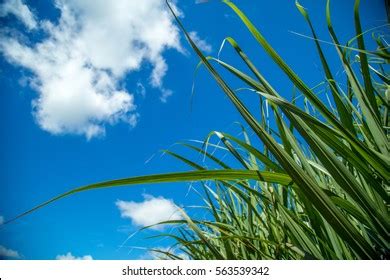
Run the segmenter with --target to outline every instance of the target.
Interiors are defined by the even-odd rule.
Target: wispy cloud
[[[162,93],[160,97],[161,102],[166,103],[169,97],[173,94],[172,90],[166,89],[164,89],[163,88]]]
[[[0,224],[1,226],[4,222],[4,217],[2,216],[0,216]]]
[[[93,260],[92,256],[91,255],[87,255],[79,257],[73,256],[74,255],[70,252],[66,253],[68,254],[62,255],[58,255],[56,256],[56,260]]]
[[[137,82],[137,84],[136,93],[142,97],[143,98],[147,97],[146,96],[146,90],[144,86],[141,82]]]
[[[192,39],[199,49],[207,53],[211,53],[212,51],[212,47],[208,42],[203,39],[201,39],[196,31],[190,31],[189,34],[191,38]]]
[[[9,249],[1,245],[0,246],[0,259],[17,259],[21,258],[20,254],[16,251],[11,249]]]
[[[133,249],[138,249],[145,250],[148,252],[140,254],[138,257],[139,260],[168,260],[171,258],[169,258],[162,252],[165,252],[169,254],[173,254],[184,260],[188,260],[189,259],[187,255],[173,247],[163,247],[159,246],[161,247],[149,248],[145,248],[139,247]]]
[[[4,17],[10,15],[12,15],[18,18],[29,30],[35,29],[39,26],[34,15],[30,10],[27,5],[26,5],[21,1],[23,0],[6,0],[1,4],[0,5],[0,17]]]
[[[121,213],[121,217],[130,219],[134,225],[143,227],[153,225],[164,221],[181,219],[181,216],[175,204],[172,200],[161,197],[154,197],[149,195],[145,195],[143,202],[127,201],[117,200],[116,205]],[[157,225],[152,228],[158,230],[162,230],[164,227],[164,225]]]
[[[83,1],[73,0],[58,0],[54,2],[61,15],[58,22],[43,20],[38,21],[29,8],[20,0],[7,0],[2,4],[0,15],[5,16],[12,14],[16,16],[30,29],[34,29],[45,34],[40,42],[28,42],[15,35],[15,30],[8,32],[12,26],[2,30],[0,37],[0,51],[9,62],[23,67],[31,71],[33,75],[30,84],[40,95],[33,101],[33,112],[37,122],[41,128],[53,134],[74,134],[83,135],[89,138],[105,134],[105,125],[124,121],[135,127],[138,117],[134,96],[122,86],[124,78],[130,73],[140,70],[145,64],[152,65],[149,81],[150,86],[161,90],[161,101],[165,102],[173,91],[164,87],[163,79],[169,69],[163,54],[166,49],[173,49],[182,52],[179,31],[167,9],[163,0],[148,0],[138,1],[118,0],[108,3],[104,0],[87,0]]]

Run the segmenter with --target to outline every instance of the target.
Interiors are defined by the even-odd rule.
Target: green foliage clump
[[[374,51],[366,51],[359,15],[359,1],[355,2],[354,9],[356,36],[344,46],[339,43],[331,21],[329,0],[326,9],[328,29],[345,74],[348,86],[342,86],[334,78],[306,10],[296,1],[296,6],[309,25],[325,74],[325,79],[322,84],[332,95],[335,107],[329,106],[292,70],[239,8],[229,0],[225,2],[239,17],[251,34],[296,87],[304,99],[304,108],[286,100],[277,92],[250,60],[232,37],[226,39],[249,69],[250,75],[217,58],[204,56],[188,35],[178,19],[179,24],[191,45],[218,84],[229,98],[255,135],[264,145],[263,149],[252,145],[246,132],[243,128],[244,140],[222,132],[212,132],[203,145],[208,146],[210,135],[215,135],[222,145],[215,148],[225,150],[236,158],[244,171],[257,173],[257,179],[215,180],[216,189],[205,184],[206,207],[213,217],[210,221],[194,221],[187,216],[184,222],[190,230],[181,229],[179,235],[173,237],[187,254],[194,259],[380,259],[389,257],[389,232],[390,228],[389,209],[389,123],[388,114],[390,95],[389,77],[384,68],[389,62],[388,47],[380,37],[375,38],[378,48]],[[221,76],[212,63],[219,64],[253,91],[259,100],[260,121],[254,115]],[[266,178],[262,172],[270,172],[281,179],[286,175],[292,180],[286,184]],[[224,170],[231,170],[223,161],[203,151],[204,155]],[[172,154],[198,170],[205,169],[195,163]],[[276,128],[268,126],[270,122],[276,122]]]

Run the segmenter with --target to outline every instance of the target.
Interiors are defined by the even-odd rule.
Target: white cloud
[[[2,216],[0,216],[0,224],[1,226],[4,222],[4,217]]]
[[[14,15],[16,17],[30,30],[37,28],[38,24],[33,13],[30,10],[27,5],[23,4],[22,0],[5,0],[0,6],[0,17],[4,17],[9,15],[10,14]]]
[[[162,93],[160,97],[161,102],[166,103],[168,99],[173,93],[171,90],[167,89],[162,89]]]
[[[144,86],[141,82],[137,82],[137,86],[136,93],[142,97],[145,98],[146,94],[146,90]]]
[[[7,248],[1,245],[0,246],[0,259],[7,258],[17,259],[21,257],[19,253],[17,251],[10,249]]]
[[[56,260],[93,260],[93,259],[91,255],[87,255],[80,257],[76,257],[72,255],[73,254],[69,252],[65,255],[58,255],[56,256]]]
[[[144,201],[140,202],[117,200],[116,205],[121,213],[121,217],[130,219],[132,223],[138,226],[148,226],[153,225],[160,222],[171,220],[177,220],[182,218],[175,204],[172,200],[161,197],[155,197],[148,195],[144,195]],[[164,227],[164,225],[157,225],[152,228],[158,230],[162,230]]]
[[[179,32],[163,0],[148,0],[138,1],[118,0],[108,3],[104,0],[58,0],[54,3],[61,13],[58,23],[41,20],[38,31],[46,34],[43,40],[33,43],[16,38],[15,32],[0,32],[0,50],[9,62],[23,67],[31,71],[33,75],[30,84],[39,94],[33,102],[33,113],[37,122],[41,128],[53,134],[72,134],[83,135],[89,138],[105,134],[105,125],[124,121],[135,127],[139,116],[136,112],[136,106],[133,94],[124,89],[121,83],[129,73],[140,70],[143,65],[148,64],[152,66],[149,82],[151,86],[161,90],[161,99],[164,103],[173,92],[163,86],[163,79],[169,68],[163,56],[165,49],[175,49],[183,53],[180,43]],[[22,9],[17,16],[31,29],[37,26],[33,13],[19,0],[8,0],[3,5],[3,16],[9,13],[18,14],[13,9],[4,7],[19,5]]]
[[[201,50],[206,53],[211,53],[212,51],[212,46],[207,42],[199,37],[198,33],[196,31],[193,31],[189,32],[189,35],[194,42],[200,50]]]

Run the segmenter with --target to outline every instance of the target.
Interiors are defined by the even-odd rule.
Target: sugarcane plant
[[[168,6],[191,46],[200,59],[199,66],[205,67],[242,117],[243,121],[241,137],[214,130],[200,143],[180,143],[187,149],[202,157],[201,161],[191,160],[189,156],[168,150],[164,152],[191,166],[191,171],[126,178],[99,183],[77,188],[56,197],[22,214],[18,218],[66,196],[93,189],[141,184],[172,182],[197,181],[202,184],[203,207],[208,213],[204,219],[197,219],[180,209],[183,219],[163,222],[176,225],[177,230],[169,234],[162,234],[175,240],[175,249],[167,251],[155,250],[167,259],[183,259],[183,253],[190,259],[388,259],[390,255],[390,220],[389,215],[390,153],[389,132],[390,76],[386,71],[390,58],[387,41],[380,35],[373,36],[377,49],[367,51],[359,15],[359,0],[354,1],[354,21],[356,36],[344,45],[340,44],[332,25],[329,0],[326,6],[326,20],[331,39],[342,68],[343,83],[332,72],[307,11],[302,5],[296,2],[296,7],[308,24],[313,42],[323,67],[324,79],[317,87],[311,88],[288,65],[243,12],[231,1],[223,0],[235,13],[261,47],[292,83],[296,92],[291,102],[284,97],[268,82],[263,73],[244,52],[234,38],[228,37],[224,43],[231,46],[248,69],[242,71],[218,57],[206,57],[195,44],[167,1]],[[229,79],[238,79],[259,103],[260,112],[257,117],[229,85]],[[296,102],[298,95],[304,102],[303,107]],[[222,77],[221,70],[232,77],[228,79]],[[240,168],[232,168],[233,160],[239,164]],[[323,91],[321,97],[317,91],[320,87]]]

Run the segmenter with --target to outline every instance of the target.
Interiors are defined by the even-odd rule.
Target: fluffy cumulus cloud
[[[17,251],[10,249],[7,248],[1,245],[0,246],[0,259],[19,259],[21,257],[20,255]]]
[[[33,104],[33,113],[37,122],[41,128],[53,134],[74,134],[83,135],[89,138],[105,134],[105,125],[126,122],[135,127],[139,116],[137,112],[133,94],[124,87],[123,82],[128,74],[140,70],[143,65],[151,65],[149,85],[161,91],[161,101],[166,102],[172,91],[164,87],[163,79],[168,70],[168,65],[163,55],[165,50],[172,49],[183,52],[180,42],[179,31],[163,0],[146,0],[138,1],[118,0],[108,3],[104,0],[57,0],[53,2],[60,13],[58,21],[53,22],[36,17],[22,0],[5,0],[0,7],[0,16],[15,16],[22,21],[29,31],[27,35],[37,33],[45,36],[34,36],[43,40],[31,42],[9,26],[0,29],[0,51],[9,62],[29,70],[33,74],[29,84],[39,93]],[[209,47],[193,32],[193,37],[204,47]]]
[[[121,213],[121,217],[130,219],[134,225],[141,226],[148,226],[156,224],[160,222],[171,220],[177,220],[182,218],[178,209],[174,202],[172,200],[161,197],[155,197],[148,195],[144,195],[144,201],[140,202],[117,200],[116,205]],[[159,231],[165,227],[162,225],[157,225],[152,228]]]
[[[73,254],[69,252],[67,254],[63,255],[58,255],[56,256],[56,260],[93,260],[92,256],[91,255],[87,255],[79,257],[73,256]]]

